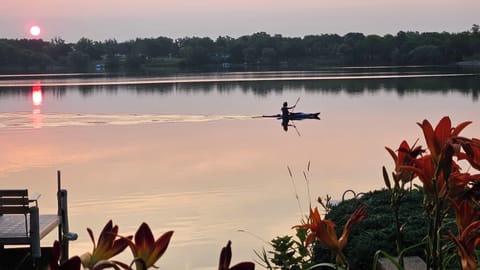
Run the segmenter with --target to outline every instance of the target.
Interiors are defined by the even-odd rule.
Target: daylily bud
[[[88,268],[90,267],[91,255],[92,257],[91,253],[87,252],[85,253],[84,254],[80,256],[81,264],[82,262],[83,267]]]

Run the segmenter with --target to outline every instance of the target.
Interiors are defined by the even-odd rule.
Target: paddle
[[[300,99],[300,96],[299,96],[296,101],[293,107],[292,106],[292,111],[291,111],[292,113],[298,103]]]
[[[292,126],[293,126],[298,136],[301,137],[301,135],[293,121],[294,120],[289,120],[292,122]]]
[[[292,125],[294,128],[299,137],[301,137],[301,136],[296,126],[293,121],[294,120],[288,120],[291,121]],[[289,113],[293,113],[293,111],[295,108],[300,99],[300,96],[299,96],[296,101],[293,107],[292,106],[292,111]]]

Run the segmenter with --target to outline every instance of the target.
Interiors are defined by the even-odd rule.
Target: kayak
[[[320,112],[316,113],[309,113],[297,112],[293,112],[288,115],[288,118],[284,119],[286,120],[293,120],[312,119],[320,119],[319,116]],[[274,115],[264,115],[261,117],[267,117],[272,118],[283,119],[283,117],[281,114],[278,114]]]

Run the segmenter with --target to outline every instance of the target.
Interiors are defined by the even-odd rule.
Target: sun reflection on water
[[[43,95],[40,81],[36,81],[32,87],[32,102],[35,107],[41,106],[43,102]]]
[[[40,108],[43,102],[43,94],[40,81],[36,81],[33,85],[32,88],[32,102],[34,107],[33,108],[31,117],[32,127],[35,128],[41,128],[43,125],[43,116]]]

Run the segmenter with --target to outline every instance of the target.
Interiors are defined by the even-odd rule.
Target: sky
[[[134,0],[3,0],[0,6],[0,38],[32,38],[28,30],[34,24],[39,25],[42,31],[39,37],[48,41],[56,37],[72,42],[76,42],[83,37],[98,41],[113,39],[124,41],[139,38],[169,37],[174,39],[185,37],[209,37],[214,39],[220,36],[229,36],[234,38],[259,32],[265,32],[272,35],[279,34],[288,37],[302,37],[306,35],[325,34],[338,34],[343,35],[350,32],[360,32],[366,34],[395,34],[399,31],[442,32],[460,32],[470,30],[473,24],[480,24],[480,0],[296,0]]]

